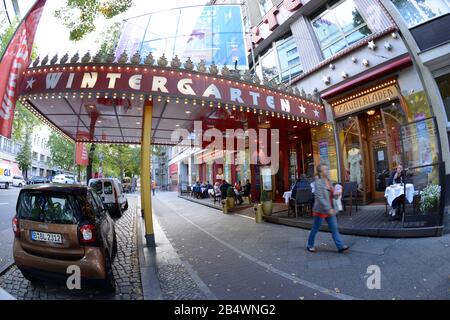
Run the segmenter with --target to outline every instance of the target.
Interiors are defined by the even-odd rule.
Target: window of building
[[[271,0],[258,0],[259,7],[261,12],[261,14],[263,17],[267,14],[266,13],[270,11],[270,10],[273,6],[273,4]]]
[[[449,122],[450,120],[450,73],[441,76],[435,79],[439,88],[440,92],[445,108],[447,114],[447,118]]]
[[[260,58],[256,70],[258,75],[262,80],[264,76],[270,81],[275,80],[275,82],[288,82],[303,71],[303,68],[300,61],[299,54],[294,38],[290,35],[290,36],[274,43],[273,48],[270,48],[267,53]]]
[[[397,8],[406,23],[410,28],[415,26],[426,21],[445,14],[450,12],[450,0],[392,0],[392,2]]]
[[[333,5],[328,5],[320,11],[321,12],[312,19],[312,25],[323,53],[325,60],[347,47],[353,44],[371,34],[371,31],[358,11],[353,0],[347,0]]]
[[[41,154],[40,157],[40,161],[43,161],[41,162],[45,161],[45,155]]]
[[[277,50],[280,67],[281,79],[282,82],[289,81],[294,77],[301,73],[303,70],[300,60],[298,50],[293,37],[291,37],[277,45]]]
[[[33,158],[34,160],[38,160],[38,153],[37,152],[33,152]]]

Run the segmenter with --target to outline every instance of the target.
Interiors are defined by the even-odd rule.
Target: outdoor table
[[[395,184],[395,185],[388,186],[385,191],[385,198],[386,198],[389,205],[392,206],[392,203],[395,199],[404,194],[409,203],[412,203],[414,194],[414,185],[412,184],[406,184],[406,187],[399,184]],[[406,188],[406,193],[405,191]]]
[[[291,193],[291,191],[286,191],[285,193],[284,191],[283,198],[285,199],[285,203],[288,204],[289,204],[289,200],[291,196],[292,191]]]

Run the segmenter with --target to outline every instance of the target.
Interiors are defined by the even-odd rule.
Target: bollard
[[[262,204],[257,204],[254,206],[255,216],[255,222],[257,223],[261,223],[262,221],[262,214],[263,216],[262,209]]]
[[[226,214],[228,213],[228,207],[227,202],[226,200],[222,200],[221,204],[222,202],[223,213]]]

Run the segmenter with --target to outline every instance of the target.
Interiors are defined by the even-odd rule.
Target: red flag
[[[18,27],[7,48],[0,62],[0,134],[9,138],[11,137],[12,125],[15,107],[16,102],[23,79],[23,73],[27,68],[30,62],[30,58],[36,30],[46,1],[44,0],[37,0],[33,6]]]
[[[76,159],[75,161],[77,165],[82,165],[86,166],[89,164],[88,153],[86,148],[86,144],[82,143],[76,143]]]

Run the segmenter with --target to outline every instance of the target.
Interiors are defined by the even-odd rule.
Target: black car
[[[47,177],[33,176],[27,181],[27,184],[38,184],[49,183],[50,181]]]

